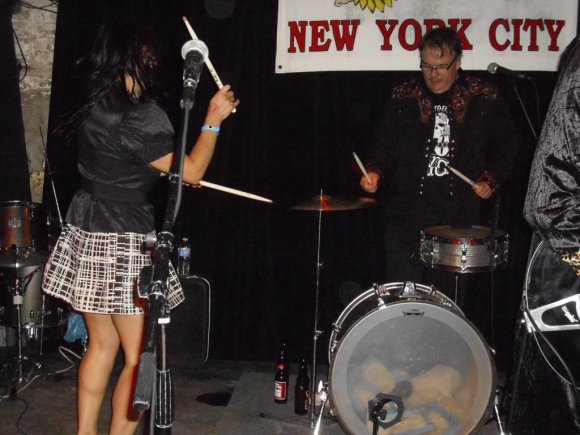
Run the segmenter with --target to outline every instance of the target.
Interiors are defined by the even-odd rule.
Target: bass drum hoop
[[[459,309],[445,296],[424,285],[416,284],[417,288],[437,302],[433,302],[416,297],[390,303],[375,308],[354,322],[335,345],[335,349],[330,354],[329,381],[329,391],[335,414],[342,428],[351,434],[369,433],[368,419],[360,418],[362,414],[368,416],[367,404],[356,409],[352,406],[356,392],[348,388],[350,376],[358,364],[350,364],[350,356],[360,357],[364,352],[357,348],[375,327],[399,321],[404,318],[419,318],[440,322],[443,328],[455,333],[456,337],[448,337],[449,342],[456,344],[459,337],[463,339],[463,348],[454,350],[468,351],[471,357],[470,362],[469,375],[473,378],[474,369],[477,379],[477,387],[466,419],[456,428],[461,432],[448,431],[442,433],[470,433],[481,427],[490,413],[493,403],[496,384],[496,374],[495,367],[489,348],[478,330],[464,317]],[[420,360],[424,355],[409,355],[409,350],[426,348],[426,338],[419,343],[405,343],[397,353],[406,353],[410,360]],[[376,294],[375,289],[370,289],[351,302],[339,319],[344,320],[356,305]],[[420,334],[412,334],[416,331],[410,330],[408,337],[414,339],[426,333],[433,332],[419,330]],[[386,370],[398,375],[405,371],[398,367],[386,368]],[[383,286],[392,290],[405,283],[391,283]],[[384,336],[383,348],[387,347],[389,340],[388,336]],[[368,392],[369,401],[374,397],[377,392]],[[449,306],[442,305],[439,300],[451,302]],[[430,372],[426,370],[416,374],[415,379],[422,374]],[[388,394],[393,394],[397,391],[379,391]],[[451,351],[449,357],[453,362],[455,357]],[[416,408],[410,408],[409,413],[417,412]],[[412,314],[401,316],[402,311]],[[404,375],[401,380],[408,381]],[[337,331],[333,331],[335,340]],[[434,403],[427,406],[436,407]],[[371,354],[369,359],[376,358]]]
[[[453,300],[442,293],[437,291],[434,287],[418,283],[411,283],[414,287],[415,293],[405,294],[404,289],[408,282],[390,282],[368,289],[353,299],[344,309],[334,323],[329,342],[328,359],[330,363],[333,358],[333,352],[340,338],[340,334],[343,328],[342,326],[344,322],[353,311],[361,304],[367,300],[373,298],[377,299],[377,305],[379,297],[382,299],[390,297],[407,300],[430,300],[455,312],[463,316],[464,315],[460,308],[453,302]]]

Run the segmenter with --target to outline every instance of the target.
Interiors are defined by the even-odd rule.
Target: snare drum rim
[[[485,245],[490,238],[492,230],[492,228],[484,226],[474,225],[471,227],[473,228],[489,230],[489,235],[485,237],[460,237],[462,236],[449,237],[445,235],[437,234],[435,230],[440,229],[450,229],[454,227],[448,225],[441,225],[429,227],[421,231],[422,239],[423,241],[431,240],[435,240],[439,242],[443,242],[449,244],[454,244],[453,241],[458,240],[462,242],[458,244],[479,245]],[[496,229],[494,235],[494,241],[498,242],[509,238],[509,234],[503,230],[500,229]]]
[[[8,209],[9,208],[20,208],[25,209],[29,208],[35,210],[44,210],[44,206],[40,203],[30,201],[14,200],[4,201],[0,202],[0,210],[4,208]]]
[[[493,356],[489,345],[481,333],[472,322],[467,319],[461,312],[456,312],[442,305],[430,301],[420,300],[401,300],[384,305],[382,307],[377,307],[366,313],[350,326],[346,332],[342,335],[341,340],[346,339],[356,326],[364,322],[364,320],[373,315],[378,311],[386,308],[404,304],[413,305],[411,304],[428,305],[434,307],[442,312],[448,312],[465,322],[467,327],[479,340],[479,344],[483,345],[483,350],[489,365],[483,368],[489,369],[489,375],[491,382],[489,398],[479,422],[472,428],[470,433],[474,433],[483,427],[488,420],[494,403],[497,386],[497,370]],[[337,352],[333,352],[334,357],[329,361],[328,382],[328,388],[331,401],[335,406],[337,402],[333,394],[333,386],[334,370]],[[349,433],[356,435],[356,432],[350,432],[349,422],[344,420],[341,416],[340,410],[335,409],[335,415],[342,429]],[[472,349],[473,343],[466,340],[466,344]],[[340,345],[342,341],[338,341],[336,350],[340,351]],[[480,363],[479,359],[475,359],[475,363]],[[474,357],[479,356],[474,354]]]
[[[26,216],[32,220],[38,217],[44,219],[46,215],[45,207],[41,203],[37,203],[29,201],[15,200],[11,200],[9,201],[4,201],[0,202],[0,221],[4,218],[3,215],[5,213],[9,213],[8,210],[30,210],[30,214]],[[45,213],[45,215],[35,216],[36,213]]]

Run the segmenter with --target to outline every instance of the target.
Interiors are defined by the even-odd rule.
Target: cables
[[[17,2],[19,6],[24,8],[57,14],[58,0],[48,0],[49,4],[42,6],[36,6],[26,2],[20,0]],[[13,27],[13,34],[15,42],[18,47],[20,54],[22,60],[24,64],[23,67],[24,71],[23,75],[19,78],[19,82],[22,82],[27,75],[28,71],[28,63],[18,36]]]
[[[24,74],[23,76],[19,78],[19,82],[22,82],[27,75],[28,71],[28,66],[25,54],[24,53],[17,34],[16,33],[13,28],[13,31],[14,39],[19,49],[20,53],[20,54],[24,63]]]
[[[19,0],[18,3],[20,6],[28,9],[39,10],[56,14],[58,10],[48,9],[52,7],[58,8],[58,0],[49,0],[49,4],[48,5],[40,6],[36,6],[26,2]]]
[[[0,404],[6,399],[17,400],[22,402],[25,406],[23,411],[22,411],[17,419],[15,424],[18,434],[27,435],[20,427],[20,424],[30,406],[27,401],[19,396],[19,394],[33,384],[33,382],[42,377],[39,373],[29,380],[17,390],[13,390],[12,388],[6,388],[0,396]],[[80,361],[82,357],[67,347],[59,346],[59,353],[64,359],[70,363],[68,366],[53,373],[60,374],[68,371],[72,369],[76,366],[76,362],[68,356],[73,357]],[[3,421],[3,426],[6,427],[6,421]],[[33,373],[34,368],[30,371],[29,375]]]

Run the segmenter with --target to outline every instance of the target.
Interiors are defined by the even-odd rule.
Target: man
[[[535,231],[537,237],[547,244],[546,255],[557,255],[576,275],[580,275],[580,43],[577,37],[567,49],[561,60],[561,71],[533,161],[524,211],[525,218]]]
[[[369,179],[363,176],[359,184],[367,192],[374,193],[380,188],[385,198],[387,278],[390,282],[410,280],[425,284],[436,284],[440,278],[439,290],[455,298],[454,275],[446,271],[435,272],[424,267],[417,259],[422,230],[437,225],[464,227],[483,224],[482,209],[509,172],[516,148],[513,129],[507,110],[501,99],[497,88],[463,72],[461,68],[462,56],[461,42],[456,32],[449,28],[436,28],[426,34],[419,45],[422,76],[396,87],[379,122],[370,160],[367,164]],[[449,173],[449,164],[476,182],[473,187]]]
[[[521,323],[517,336],[519,351],[513,379],[513,395],[510,414],[510,428],[513,433],[535,433],[556,434],[580,432],[580,397],[577,390],[580,380],[580,332],[578,300],[580,293],[580,39],[578,36],[568,47],[561,59],[559,76],[533,160],[524,211],[525,218],[534,230],[522,307],[526,312],[525,323]],[[533,341],[528,331],[534,331]]]

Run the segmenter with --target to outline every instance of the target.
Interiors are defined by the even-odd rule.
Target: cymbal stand
[[[52,313],[46,309],[46,296],[43,292],[42,296],[41,315],[40,332],[39,341],[38,354],[40,361],[36,364],[38,368],[45,369],[43,359],[43,353],[44,333],[45,325],[44,321],[46,315],[50,315]]]
[[[316,383],[317,361],[317,345],[318,339],[322,332],[318,329],[319,305],[320,272],[321,270],[322,264],[320,260],[321,240],[322,208],[319,211],[318,227],[317,248],[316,282],[315,295],[315,305],[313,335],[313,352],[311,376],[310,401],[310,406],[309,415],[311,428],[314,428],[315,414]],[[321,189],[321,198],[323,193]]]
[[[17,369],[17,378],[15,384],[20,384],[24,381],[23,372],[23,362],[24,358],[22,354],[22,339],[21,306],[23,302],[23,293],[21,285],[21,279],[16,278],[13,288],[13,304],[15,305],[17,316],[17,355],[16,359]]]
[[[62,216],[56,191],[55,185],[47,153],[46,145],[42,128],[43,127],[39,126],[40,134],[43,145],[42,151],[43,151],[45,163],[48,170],[48,174],[50,174],[50,180],[52,192],[54,199],[60,226],[61,231],[64,226],[64,222]]]
[[[23,339],[22,322],[22,306],[24,299],[24,295],[34,275],[43,269],[40,266],[24,277],[16,277],[11,288],[13,296],[13,304],[16,310],[16,328],[17,354],[15,358],[16,367],[15,374],[12,380],[13,384],[11,388],[10,397],[16,397],[16,386],[30,380],[31,375],[35,369],[41,369],[47,371],[42,362],[36,361],[29,357],[23,355],[23,348],[22,343]],[[26,360],[32,363],[32,368],[25,378],[24,373],[24,364]],[[41,327],[43,327],[45,314],[44,297],[41,315]],[[40,343],[40,351],[42,356],[42,343]],[[41,331],[41,340],[43,339],[42,330]]]
[[[321,403],[319,415],[316,424],[314,428],[313,435],[319,435],[321,423],[323,415],[328,399],[328,383],[321,381],[320,382],[318,387],[318,391],[321,399]]]

